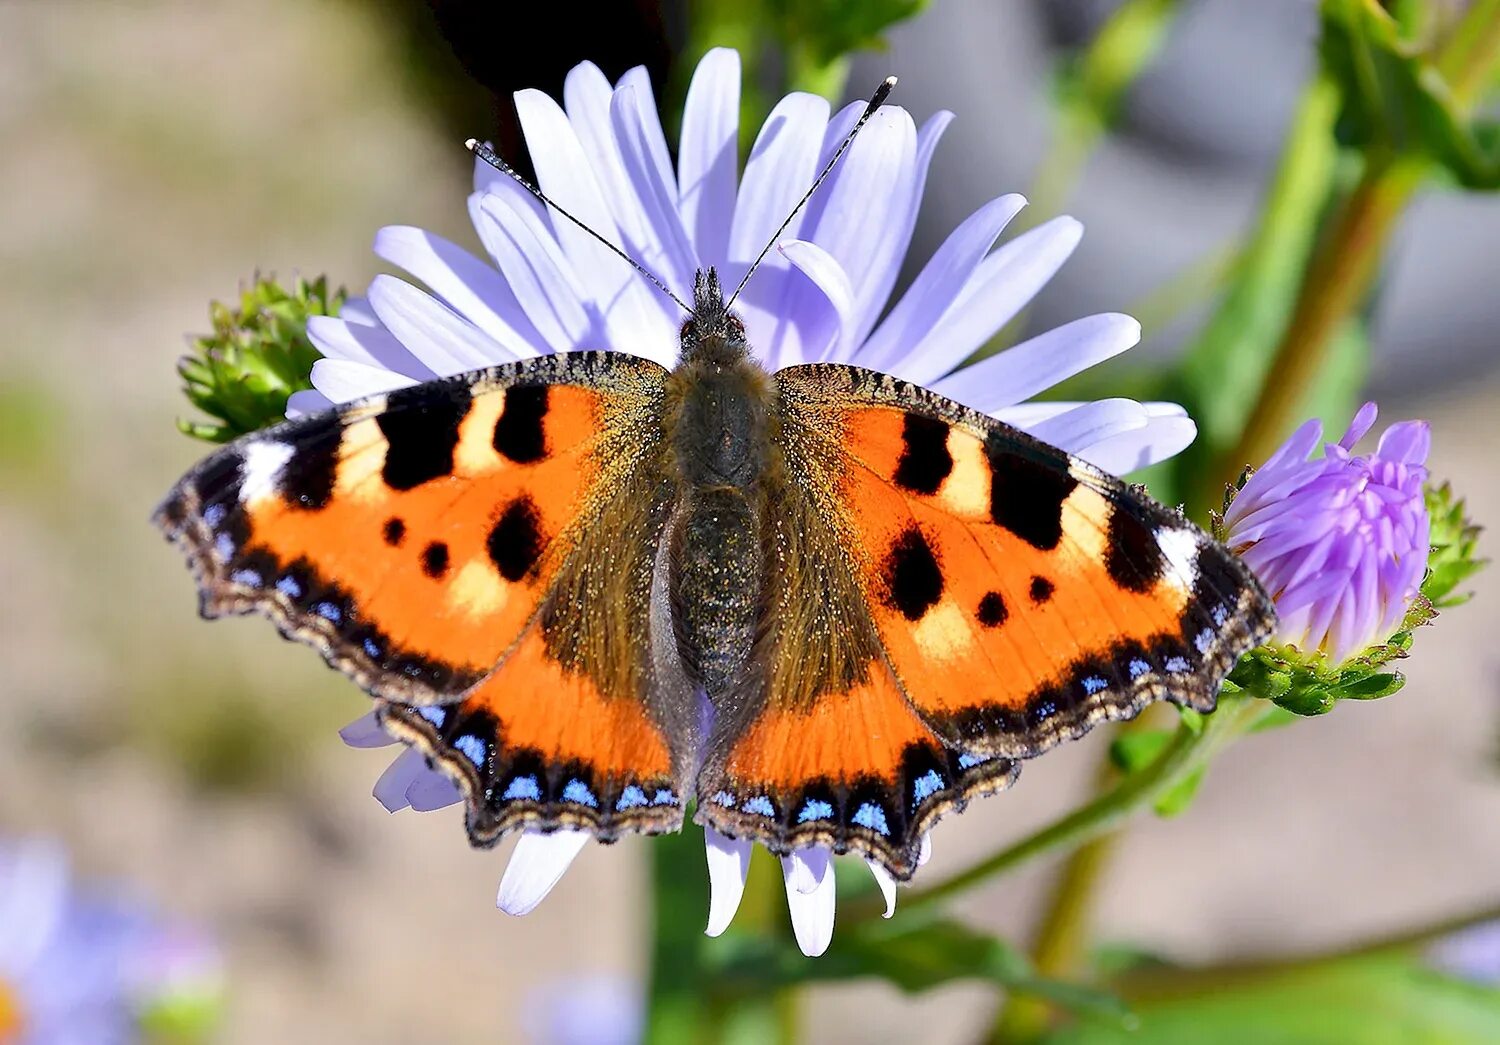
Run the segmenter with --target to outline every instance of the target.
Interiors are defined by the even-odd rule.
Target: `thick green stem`
[[[1086,964],[1089,935],[1097,898],[1096,886],[1109,865],[1120,834],[1111,831],[1083,844],[1069,857],[1054,884],[1032,942],[1031,955],[1036,972],[1049,978],[1064,978],[1077,974]],[[1018,995],[1007,997],[1000,1006],[988,1040],[992,1042],[1027,1042],[1041,1035],[1052,1019],[1052,1008],[1043,998]],[[1105,794],[1118,782],[1118,774],[1109,758],[1103,759],[1096,774],[1095,793]],[[1124,730],[1141,728],[1145,716],[1125,725]]]

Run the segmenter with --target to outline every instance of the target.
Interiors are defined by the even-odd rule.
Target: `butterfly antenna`
[[[897,83],[897,77],[893,75],[887,77],[875,90],[861,115],[807,191],[773,235],[744,275],[726,304],[726,310],[739,295],[752,275],[794,219],[828,176],[859,132],[884,102]]]
[[[471,137],[464,144],[476,157],[512,179],[533,196],[602,244],[643,276],[691,317],[694,313],[661,279],[587,224],[552,200],[528,181],[488,146]]]

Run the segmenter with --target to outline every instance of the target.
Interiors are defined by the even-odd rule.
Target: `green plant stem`
[[[1453,96],[1462,108],[1468,109],[1480,98],[1500,57],[1500,0],[1474,0],[1445,42],[1436,64],[1439,71],[1450,86]]]
[[[1104,833],[1076,848],[1054,883],[1030,949],[1035,972],[1049,978],[1064,978],[1075,974],[1085,965],[1089,934],[1097,899],[1097,885],[1111,861],[1121,832]],[[1052,1008],[1043,998],[1013,994],[1002,1001],[988,1039],[992,1042],[1028,1041],[1040,1036],[1051,1020]],[[1094,791],[1104,795],[1118,782],[1118,774],[1108,756],[1099,762]],[[1139,729],[1146,715],[1123,726],[1125,730]]]
[[[1426,924],[1336,950],[1292,957],[1277,956],[1244,958],[1233,962],[1201,967],[1155,966],[1128,973],[1112,981],[1110,987],[1129,1003],[1153,1002],[1182,997],[1199,997],[1219,991],[1292,975],[1355,959],[1416,951],[1462,930],[1500,920],[1500,904],[1493,904],[1459,916],[1446,919],[1436,924]]]

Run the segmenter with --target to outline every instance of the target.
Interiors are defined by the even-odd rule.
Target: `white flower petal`
[[[738,52],[729,48],[713,48],[699,62],[686,97],[679,148],[679,208],[683,222],[692,237],[701,264],[723,269],[728,260],[730,231],[736,196],[741,69]]]
[[[625,72],[616,85],[615,99],[626,97],[632,98],[640,113],[641,143],[645,150],[644,156],[654,168],[653,177],[671,188],[671,198],[675,201],[678,189],[676,175],[660,120],[649,75],[644,66],[635,66]]]
[[[1081,448],[1075,455],[1119,477],[1169,458],[1181,452],[1196,438],[1197,430],[1195,423],[1187,416],[1149,417],[1144,427],[1105,438],[1099,443]]]
[[[518,916],[527,914],[541,902],[561,878],[590,836],[585,832],[560,829],[550,833],[525,830],[518,840],[500,884],[497,896],[497,907],[509,914]]]
[[[733,280],[737,280],[805,193],[816,173],[830,106],[822,97],[796,92],[783,98],[773,109],[759,133],[747,161],[736,200],[728,254]],[[783,236],[788,239],[797,237],[806,212],[796,214]],[[774,253],[767,256],[767,264],[776,264]]]
[[[610,115],[611,100],[615,90],[603,73],[593,62],[585,61],[572,69],[565,79],[563,96],[568,120],[575,133],[627,247],[650,242],[654,234],[626,171],[615,136]]]
[[[432,811],[462,801],[463,797],[461,790],[453,780],[437,769],[429,769],[422,775],[417,777],[407,788],[405,798],[412,809],[419,812]]]
[[[803,330],[798,351],[801,361],[810,361],[845,358],[848,339],[852,337],[856,314],[855,292],[850,280],[837,260],[816,244],[805,240],[792,240],[781,245],[780,250],[796,268],[812,282],[831,308],[833,322],[826,331]],[[805,304],[799,311],[808,312]]]
[[[333,402],[341,404],[417,384],[413,379],[384,368],[338,359],[322,359],[315,362],[311,370],[310,379],[317,390]]]
[[[58,934],[67,914],[70,877],[65,850],[55,842],[23,841],[0,851],[0,944],[0,972],[9,980],[19,980],[44,952]]]
[[[897,369],[897,376],[929,382],[932,389],[986,413],[1017,404],[1073,375],[1130,348],[1140,340],[1140,323],[1122,314],[1107,313],[1079,319],[1032,338],[934,382],[928,364],[937,353],[928,353],[928,360],[913,355],[910,366]],[[911,376],[913,372],[924,375],[918,379]]]
[[[533,357],[546,347],[501,274],[465,250],[438,235],[410,226],[387,226],[376,233],[374,253],[425,283],[434,295],[482,331],[501,349],[485,365]],[[508,177],[497,190],[511,197],[531,197]],[[369,310],[379,315],[372,301]]]
[[[374,315],[365,297],[348,297],[339,309],[338,318],[347,322],[368,326],[379,326],[378,318]],[[311,319],[320,317],[309,317]]]
[[[917,861],[917,866],[920,867],[926,864],[931,858],[932,850],[931,832],[930,831],[923,834],[920,841],[920,846]]]
[[[1082,225],[1070,217],[1058,217],[1005,244],[982,261],[949,311],[908,354],[892,368],[893,374],[924,385],[947,373],[981,346],[1026,306],[1069,256],[1081,238]],[[1018,401],[1026,396],[1015,396],[1010,402]]]
[[[437,375],[419,360],[392,334],[381,325],[350,321],[341,317],[310,316],[306,329],[309,340],[327,358],[379,367],[419,381],[429,380]]]
[[[424,757],[412,748],[407,748],[393,760],[374,785],[371,793],[389,812],[394,813],[410,806],[406,796],[407,790],[416,779],[428,770]]]
[[[697,256],[680,216],[677,205],[677,186],[668,166],[664,175],[655,153],[662,132],[649,96],[649,82],[642,73],[637,82],[621,88],[612,98],[610,116],[625,166],[654,235],[640,259],[644,267],[664,282],[682,299],[690,299],[694,276],[699,266]]]
[[[836,897],[833,863],[826,849],[816,847],[796,851],[782,859],[789,912],[799,947],[806,956],[815,957],[824,953],[831,941],[835,917]]]
[[[747,839],[729,839],[711,828],[705,826],[705,843],[710,886],[710,907],[706,935],[717,938],[731,923],[741,901],[751,859],[752,843]]]
[[[896,881],[884,867],[876,861],[867,859],[866,862],[882,894],[886,904],[883,917],[888,919],[893,916],[896,908],[896,893],[897,885]]]
[[[788,887],[802,893],[810,893],[819,888],[832,863],[832,855],[830,850],[821,846],[812,846],[793,851],[789,856],[782,858],[783,868]]]
[[[665,308],[659,291],[649,285],[624,261],[584,230],[557,215],[548,215],[581,286],[589,292],[604,319],[611,347],[675,344],[675,325]],[[580,141],[566,115],[551,98],[538,90],[523,90],[515,94],[516,107],[542,191],[608,242],[621,245],[619,230]]]
[[[289,419],[322,412],[333,408],[336,404],[321,392],[314,389],[294,392],[289,396],[286,408],[286,415]]]
[[[410,284],[389,275],[377,275],[370,285],[369,296],[372,307],[383,323],[419,360],[441,377],[487,367],[514,358],[495,341],[452,310]]]
[[[932,256],[901,299],[860,348],[857,361],[860,365],[879,370],[905,355],[908,348],[921,340],[947,311],[1004,228],[1025,205],[1025,198],[1018,194],[1009,194],[988,202],[958,226]]]
[[[339,736],[346,745],[355,748],[373,748],[391,745],[397,742],[381,725],[375,712],[371,711],[343,727],[339,731]]]
[[[1144,406],[1132,399],[1114,398],[1085,403],[1070,410],[1037,423],[1030,430],[1030,434],[1071,454],[1116,435],[1142,428],[1148,423],[1148,415]]]
[[[808,215],[799,238],[813,241],[840,263],[854,291],[854,328],[861,336],[872,327],[893,282],[904,251],[916,169],[917,134],[913,120],[902,108],[886,106],[871,117],[807,207]],[[846,358],[853,346],[847,344],[838,358]]]
[[[496,262],[544,345],[553,352],[570,351],[603,339],[577,286],[577,281],[564,254],[546,224],[499,193],[470,196],[470,216],[482,243]]]

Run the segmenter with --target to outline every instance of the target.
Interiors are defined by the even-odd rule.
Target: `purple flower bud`
[[[1306,652],[1321,651],[1336,665],[1393,635],[1422,582],[1429,549],[1429,521],[1424,495],[1430,428],[1425,421],[1402,421],[1387,428],[1372,455],[1353,455],[1352,448],[1372,428],[1377,412],[1374,402],[1361,407],[1340,442],[1325,446],[1322,457],[1309,457],[1322,438],[1321,422],[1310,419],[1249,479],[1225,514],[1226,542],[1244,558],[1273,598],[1281,623],[1276,639]]]

